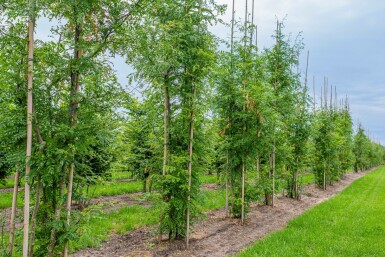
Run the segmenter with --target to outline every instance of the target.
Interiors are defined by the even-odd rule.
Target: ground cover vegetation
[[[309,96],[308,73],[299,72],[299,56],[304,47],[301,35],[295,37],[285,34],[284,24],[279,20],[273,35],[275,42],[270,48],[260,49],[257,43],[257,28],[254,22],[255,1],[247,1],[244,21],[235,23],[234,2],[229,42],[224,42],[211,33],[209,27],[218,22],[226,7],[211,0],[140,0],[130,1],[110,0],[30,1],[13,0],[0,3],[0,109],[0,180],[3,188],[8,189],[13,177],[14,192],[1,192],[0,208],[10,208],[10,227],[5,233],[9,243],[2,243],[1,254],[12,256],[68,256],[69,250],[78,248],[84,237],[87,221],[108,228],[114,223],[122,223],[118,231],[126,231],[140,225],[158,224],[159,235],[167,235],[169,239],[184,239],[188,248],[191,228],[204,211],[225,207],[227,215],[245,221],[251,200],[274,206],[275,195],[282,191],[290,198],[300,199],[303,185],[314,181],[317,186],[326,189],[352,169],[360,171],[382,164],[385,156],[384,147],[370,139],[361,125],[355,133],[347,100],[338,99],[336,89],[330,87],[326,78],[322,90],[320,102]],[[148,208],[141,206],[130,206],[113,213],[96,214],[71,207],[91,197],[140,192],[153,192],[156,208],[151,210],[151,220],[142,219]],[[134,71],[129,78],[131,84],[142,89],[142,96],[138,98],[118,82],[112,59],[116,56],[124,57]],[[48,39],[33,38],[41,22],[53,23]],[[219,191],[201,191],[201,184],[218,183]],[[23,232],[15,227],[16,218],[23,220]],[[25,216],[17,217],[17,207],[23,206]],[[121,183],[117,180],[137,180]]]

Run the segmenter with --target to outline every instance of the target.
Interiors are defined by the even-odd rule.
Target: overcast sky
[[[374,139],[385,145],[385,11],[385,1],[379,0],[255,0],[255,19],[258,26],[259,47],[271,47],[273,41],[271,37],[276,25],[276,18],[281,20],[286,17],[285,26],[285,32],[295,35],[299,32],[303,33],[305,48],[301,61],[301,70],[305,70],[306,50],[310,50],[309,78],[316,77],[317,92],[319,92],[325,76],[329,78],[329,83],[336,85],[340,96],[348,94],[353,118],[356,126],[359,120]],[[123,85],[127,84],[126,76],[131,71],[124,62],[123,58],[118,58],[114,61],[118,74],[119,80]],[[223,38],[229,38],[229,28],[218,26],[211,29],[215,34]],[[231,6],[232,0],[217,0],[218,4],[228,4],[228,11],[222,19],[229,23],[231,19]],[[243,18],[244,12],[245,0],[236,0],[236,17]],[[44,38],[49,33],[49,22],[38,22],[38,29],[47,33],[36,33]],[[250,8],[252,0],[248,0]],[[320,99],[318,93],[316,98]]]
[[[256,23],[259,31],[259,47],[270,47],[273,43],[271,36],[276,26],[276,17],[281,20],[286,17],[285,31],[295,36],[299,31],[303,33],[305,48],[304,54],[301,58],[303,72],[305,70],[306,60],[305,51],[310,50],[309,76],[316,78],[317,93],[319,92],[325,76],[329,78],[329,83],[336,85],[340,96],[348,94],[352,115],[356,125],[359,120],[370,133],[372,138],[379,141],[385,146],[385,25],[385,1],[380,0],[275,0],[255,0]],[[244,17],[245,0],[236,0],[236,17]],[[223,19],[229,23],[231,19],[231,8],[232,0],[217,0],[219,4],[228,4],[228,11]],[[217,27],[212,30],[221,37],[228,38],[229,34],[228,28]],[[248,1],[250,8],[252,0]]]

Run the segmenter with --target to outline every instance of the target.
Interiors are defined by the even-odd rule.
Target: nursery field
[[[364,187],[370,191],[372,180],[378,180],[377,176],[368,175],[369,181],[366,177],[349,186],[352,182],[367,174],[363,173],[348,173],[344,179],[325,191],[315,188],[313,184],[304,185],[304,194],[301,201],[290,199],[284,196],[278,196],[276,200],[276,206],[272,208],[253,202],[250,207],[248,219],[244,227],[239,221],[225,217],[225,211],[224,190],[213,188],[209,191],[206,185],[202,185],[201,205],[206,213],[194,227],[191,237],[191,244],[190,249],[186,250],[183,241],[169,241],[165,238],[159,243],[156,233],[156,217],[160,213],[153,205],[158,197],[146,195],[140,199],[141,206],[126,207],[106,215],[96,216],[89,223],[89,231],[83,235],[79,241],[73,243],[74,256],[82,257],[91,256],[124,256],[125,252],[132,256],[231,256],[239,252],[253,242],[273,232],[285,227],[288,222],[303,212],[341,192],[345,187],[350,186],[344,192],[350,192],[354,187],[354,192],[359,192]],[[372,174],[377,174],[385,180],[385,167]],[[254,248],[250,248],[243,253],[247,256],[260,256],[254,255]],[[341,198],[338,196],[325,203],[326,204]],[[315,207],[309,212],[316,212],[319,207]],[[349,206],[348,200],[341,208]],[[279,252],[276,256],[288,256]],[[294,256],[302,256],[294,252]],[[266,256],[274,256],[267,252]],[[363,180],[367,182],[361,185]],[[356,196],[350,196],[350,200]],[[289,232],[287,237],[291,238]]]
[[[385,163],[385,149],[375,127],[357,122],[355,80],[337,80],[319,72],[325,70],[315,64],[320,55],[307,48],[302,33],[283,17],[275,16],[269,27],[261,26],[260,1],[200,0],[134,0],[126,1],[78,0],[64,1],[10,0],[0,4],[0,71],[0,118],[0,257],[33,257],[202,256],[217,257],[238,255],[245,256],[384,256],[384,211],[381,201],[384,197],[385,168],[371,172]],[[270,41],[261,40],[260,32],[269,36]],[[363,83],[364,92],[371,93]]]

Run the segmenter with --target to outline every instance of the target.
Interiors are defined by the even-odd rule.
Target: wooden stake
[[[321,85],[321,91],[320,89],[321,93],[321,98],[320,101],[321,99],[320,104],[321,110],[323,110],[323,88]]]
[[[34,27],[35,23],[34,18],[34,7],[35,3],[34,0],[29,0],[29,12],[30,10],[28,25],[28,34],[29,38],[28,47],[28,74],[27,78],[28,82],[27,105],[27,135],[26,158],[25,183],[25,188],[24,211],[24,225],[23,248],[23,257],[28,257],[29,230],[30,190],[29,179],[29,175],[31,168],[29,162],[31,157],[32,149],[32,118],[33,112],[32,108],[33,100],[32,92],[33,86],[33,68],[34,46]]]
[[[335,85],[335,92],[334,97],[335,95],[334,106],[335,110],[337,110],[337,107],[338,103],[337,105],[338,100],[337,95],[337,90]]]
[[[316,107],[316,100],[315,85],[315,76],[313,76],[313,111],[315,111]]]
[[[232,5],[232,15],[231,34],[231,43],[230,47],[231,55],[231,75],[233,79],[234,71],[233,59],[234,45],[234,33],[235,13],[235,0],[233,0]],[[228,217],[230,216],[229,199],[229,156],[229,152],[227,149],[227,160],[226,179],[226,216]],[[229,121],[230,125],[231,124],[230,117],[228,117]],[[230,110],[230,105],[229,108]]]
[[[305,87],[307,87],[308,83],[308,73],[309,59],[309,51],[308,49],[307,56],[307,62],[306,66],[305,81]]]
[[[251,21],[251,25],[254,26],[254,15],[255,9],[254,11],[255,7],[255,0],[252,0],[252,14]],[[250,33],[250,48],[251,48],[253,44],[252,40],[253,42],[253,30],[251,30]]]
[[[245,211],[245,160],[243,156],[242,158],[242,176],[241,195],[241,224],[244,225]],[[245,36],[244,47],[245,52],[244,61],[244,92],[246,95],[246,51],[247,47],[246,44],[247,34],[247,30],[248,16],[247,18],[248,10],[248,0],[245,0],[245,33],[244,38]],[[245,103],[243,107],[243,110],[245,113],[246,109],[246,100],[245,98]],[[244,130],[245,132],[246,128],[244,125]]]
[[[334,86],[330,85],[330,91],[331,89],[330,94],[330,109],[332,112],[333,106],[333,87]]]
[[[256,28],[256,32],[255,41],[256,51],[258,51],[258,25],[257,24],[255,30]]]

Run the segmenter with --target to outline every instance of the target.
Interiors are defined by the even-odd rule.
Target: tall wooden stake
[[[231,34],[231,42],[230,46],[231,58],[231,74],[233,77],[233,71],[234,73],[233,66],[233,62],[234,42],[234,33],[235,13],[235,0],[233,0],[232,5],[232,15]],[[229,201],[229,152],[227,149],[227,161],[226,166],[227,164],[226,171],[226,197],[225,195],[226,201],[226,216],[228,217],[230,216]],[[230,123],[230,117],[228,122]],[[229,108],[230,110],[230,105]]]
[[[321,89],[320,92],[321,90],[320,104],[321,112],[323,109],[323,88],[321,85]]]
[[[332,112],[333,106],[333,87],[334,86],[330,85],[330,90],[331,88],[330,93],[330,109]]]
[[[309,60],[309,50],[307,53],[307,62],[306,66],[305,81],[305,86],[307,89],[308,83],[308,74]]]
[[[337,110],[338,102],[337,104],[338,100],[337,93],[337,89],[335,85],[335,91],[334,98],[335,96],[334,105],[335,110]]]
[[[34,0],[29,0],[29,12],[30,10],[28,25],[28,34],[29,38],[28,47],[28,74],[27,78],[28,82],[27,105],[27,135],[26,158],[25,183],[25,189],[24,212],[24,221],[23,226],[24,226],[23,249],[23,257],[28,257],[29,228],[30,196],[29,174],[31,168],[29,162],[31,156],[32,150],[32,118],[33,112],[32,107],[33,99],[32,95],[33,83],[33,67],[34,45],[34,7],[35,3]]]
[[[258,25],[256,25],[256,32],[255,41],[255,45],[258,52]]]
[[[254,17],[255,9],[254,11],[255,7],[255,0],[252,0],[252,8],[251,6],[252,10],[251,23],[252,26],[254,26]],[[253,32],[255,31],[251,30],[250,33],[250,48],[252,47],[253,43]]]
[[[313,76],[313,111],[315,111],[316,107],[316,100],[315,85],[315,76]]]
[[[244,224],[245,214],[245,159],[246,158],[242,157],[242,177],[241,196],[241,222],[242,226]],[[246,55],[247,47],[247,32],[248,16],[247,18],[248,12],[248,0],[246,0],[245,3],[245,26],[244,45],[245,54],[244,59],[244,76],[245,74],[244,81],[244,91],[246,91]],[[244,112],[246,109],[245,103],[243,109]],[[246,129],[244,126],[244,130]]]

